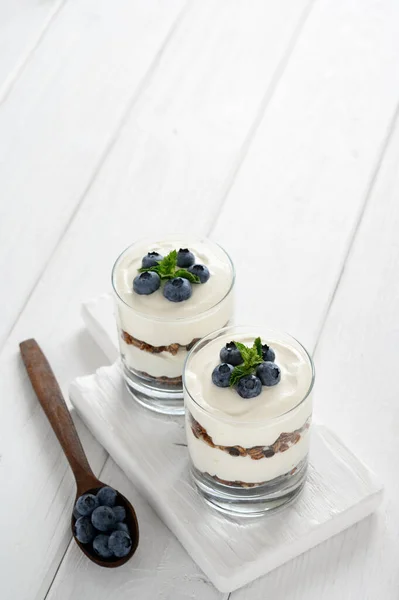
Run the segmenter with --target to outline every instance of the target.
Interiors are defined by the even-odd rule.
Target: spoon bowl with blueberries
[[[36,341],[31,339],[20,343],[21,354],[34,390],[59,441],[74,474],[77,486],[77,494],[71,520],[72,533],[77,544],[89,559],[100,566],[112,568],[120,566],[128,561],[136,551],[139,540],[139,531],[137,519],[133,506],[123,495],[96,478],[89,465],[74,424],[58,384],[47,360]]]

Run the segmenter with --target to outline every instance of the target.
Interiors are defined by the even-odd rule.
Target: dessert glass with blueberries
[[[208,503],[223,512],[244,516],[258,516],[293,501],[304,486],[306,479],[312,408],[312,393],[315,377],[313,361],[305,348],[295,339],[286,333],[255,327],[232,326],[213,332],[199,341],[192,349],[186,361],[183,376],[187,439],[193,479],[199,491]]]
[[[83,547],[86,552],[100,559],[111,566],[117,561],[126,557],[131,553],[134,543],[127,519],[128,514],[124,505],[124,499],[111,487],[106,486],[89,493],[85,493],[77,499],[73,512],[73,527],[75,538]]]
[[[160,240],[148,239],[139,241],[128,247],[117,259],[112,272],[112,281],[116,303],[116,315],[123,373],[128,390],[137,401],[153,411],[170,414],[184,414],[182,375],[184,362],[189,352],[196,342],[210,332],[225,326],[231,321],[233,313],[233,293],[235,274],[233,263],[227,253],[217,244],[209,240],[180,235],[175,235]]]

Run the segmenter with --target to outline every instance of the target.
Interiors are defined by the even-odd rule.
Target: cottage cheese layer
[[[204,337],[210,332],[226,325],[233,315],[233,299],[232,288],[234,281],[234,270],[228,255],[216,244],[207,239],[200,240],[181,237],[152,242],[147,240],[133,245],[124,252],[116,262],[113,272],[113,284],[116,294],[117,314],[121,351],[126,365],[133,370],[145,373],[155,378],[162,377],[174,378],[182,375],[182,368],[190,346],[194,340]],[[186,301],[175,303],[168,300],[163,296],[162,288],[149,295],[139,295],[133,291],[133,280],[141,266],[142,257],[152,250],[166,256],[172,249],[188,248],[194,253],[197,263],[206,265],[210,272],[210,278],[205,284],[192,284],[192,296]],[[156,349],[163,346],[179,345],[178,351],[173,353],[168,350],[151,352],[151,348],[141,349],[139,344],[133,345],[125,334]]]
[[[242,399],[233,388],[220,388],[212,383],[211,375],[214,368],[220,361],[219,354],[221,347],[232,340],[251,345],[260,332],[229,334],[211,341],[189,359],[184,376],[188,447],[195,467],[200,471],[227,481],[240,481],[250,483],[259,483],[268,481],[292,471],[307,455],[309,443],[309,429],[312,406],[310,391],[313,374],[311,362],[305,350],[294,340],[283,334],[271,333],[267,336],[261,334],[262,340],[274,349],[276,356],[275,361],[281,369],[281,380],[277,385],[270,387],[263,386],[261,394],[253,399]],[[192,420],[200,425],[206,433],[197,432]]]

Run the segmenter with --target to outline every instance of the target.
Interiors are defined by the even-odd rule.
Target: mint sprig
[[[186,279],[192,283],[199,284],[200,280],[198,276],[183,268],[177,267],[177,250],[172,250],[169,254],[162,259],[158,264],[148,268],[140,268],[139,272],[155,271],[163,281],[177,277],[181,277]]]
[[[186,279],[192,283],[200,283],[200,280],[198,276],[190,272],[186,269],[182,268],[180,268],[174,273],[174,277],[181,277]]]
[[[239,350],[243,361],[243,363],[235,367],[231,373],[230,382],[231,387],[235,386],[242,377],[255,373],[257,366],[263,362],[262,345],[260,337],[257,337],[254,342],[252,347],[249,347],[239,342],[233,342]]]

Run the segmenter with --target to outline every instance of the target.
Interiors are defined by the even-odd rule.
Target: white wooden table
[[[295,334],[314,352],[317,370],[316,416],[331,426],[386,484],[385,500],[379,513],[232,595],[230,600],[398,600],[399,594],[398,544],[399,362],[399,3],[395,0],[278,0],[1,0],[0,7],[0,275],[2,283],[0,334],[1,356],[0,455],[0,596],[2,600],[124,600],[135,598],[142,600],[227,600],[228,595],[217,592],[130,483],[76,418],[79,431],[95,471],[130,497],[137,508],[142,531],[140,548],[132,564],[112,572],[92,566],[71,542],[69,522],[74,492],[72,475],[32,391],[18,353],[18,341],[34,335],[48,355],[65,392],[74,376],[92,372],[107,361],[81,325],[80,301],[109,289],[110,265],[118,252],[134,239],[163,228],[167,233],[184,230],[211,235],[231,252],[239,273],[237,310],[241,321],[262,321]],[[259,263],[259,280],[245,275],[249,258]]]

